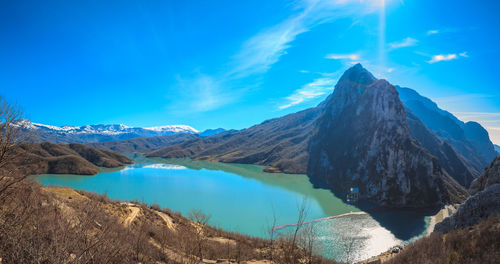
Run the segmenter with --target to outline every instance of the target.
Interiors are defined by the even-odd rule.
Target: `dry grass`
[[[4,263],[167,263],[334,263],[320,257],[310,257],[307,251],[295,245],[293,250],[288,240],[284,237],[273,242],[223,230],[206,225],[207,216],[198,211],[192,221],[170,210],[138,203],[124,204],[119,201],[114,201],[105,196],[61,187],[42,187],[33,181],[25,180],[14,186],[0,201],[0,257]],[[295,255],[291,258],[283,253],[291,251]]]
[[[457,263],[472,264],[480,264],[497,263],[500,259],[500,216],[495,216],[481,222],[475,226],[453,231],[445,235],[438,233],[434,233],[406,247],[404,251],[397,256],[386,263],[395,264],[453,264]]]

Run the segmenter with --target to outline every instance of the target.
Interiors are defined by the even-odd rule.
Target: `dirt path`
[[[124,226],[128,227],[134,221],[138,215],[140,211],[140,208],[136,207],[132,204],[127,204],[129,210],[130,208],[131,212],[123,222]]]
[[[167,227],[173,231],[175,231],[175,226],[171,217],[164,213],[159,211],[155,211],[164,221],[166,223]]]

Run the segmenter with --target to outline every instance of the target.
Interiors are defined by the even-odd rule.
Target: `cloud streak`
[[[353,53],[355,54],[330,54],[326,56],[327,59],[342,60],[348,60],[355,61],[360,60],[360,56],[361,55]]]
[[[441,54],[432,56],[431,60],[427,61],[430,65],[431,64],[443,61],[449,61],[458,59],[460,57],[464,57],[464,58],[468,57],[467,53],[466,52],[462,52],[462,53],[457,54],[459,55],[452,53],[454,54]]]
[[[441,32],[438,30],[429,30],[428,32],[427,30],[427,35],[433,35],[438,34]]]
[[[419,40],[409,37],[397,42],[389,43],[390,49],[392,50],[402,48],[409,47],[417,45],[418,41]]]
[[[192,84],[180,84],[187,92],[188,96],[185,100],[190,107],[190,111],[201,112],[213,110],[236,101],[247,88],[238,87],[239,79],[252,77],[265,73],[286,54],[292,43],[299,35],[309,31],[316,26],[342,18],[353,16],[361,16],[375,12],[380,9],[380,1],[340,0],[302,0],[295,3],[294,8],[296,12],[286,19],[279,23],[264,29],[244,42],[238,52],[232,56],[227,64],[227,69],[210,76],[200,74],[191,79]],[[297,94],[297,98],[309,99],[317,94],[305,92]],[[290,101],[290,103],[297,102],[299,99]]]
[[[299,89],[295,90],[291,95],[285,98],[288,102],[286,104],[279,106],[279,109],[282,110],[316,98],[330,92],[334,89],[335,84],[337,80],[332,78],[326,77],[316,79],[312,82],[305,85]]]

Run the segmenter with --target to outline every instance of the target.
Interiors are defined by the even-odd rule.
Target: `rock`
[[[388,207],[433,207],[466,195],[465,191],[441,169],[437,159],[412,139],[405,109],[398,96],[396,89],[385,80],[377,80],[359,64],[345,72],[336,86],[333,94],[326,102],[311,139],[308,174],[314,185],[344,192],[353,186],[358,186],[362,197],[370,199],[380,205]]]
[[[463,203],[453,215],[436,224],[434,232],[447,233],[453,230],[477,224],[482,219],[488,218],[492,214],[500,212],[500,184],[494,184],[472,196]]]

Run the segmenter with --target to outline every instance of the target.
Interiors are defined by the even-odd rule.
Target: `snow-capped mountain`
[[[71,143],[69,142],[82,143],[98,142],[122,140],[139,137],[150,137],[163,136],[182,133],[195,134],[201,133],[197,130],[187,125],[171,125],[145,128],[137,127],[131,127],[120,124],[106,124],[75,126],[56,126],[34,123],[24,119],[21,124],[24,128],[33,132],[34,136],[34,141],[47,141],[55,143]]]

